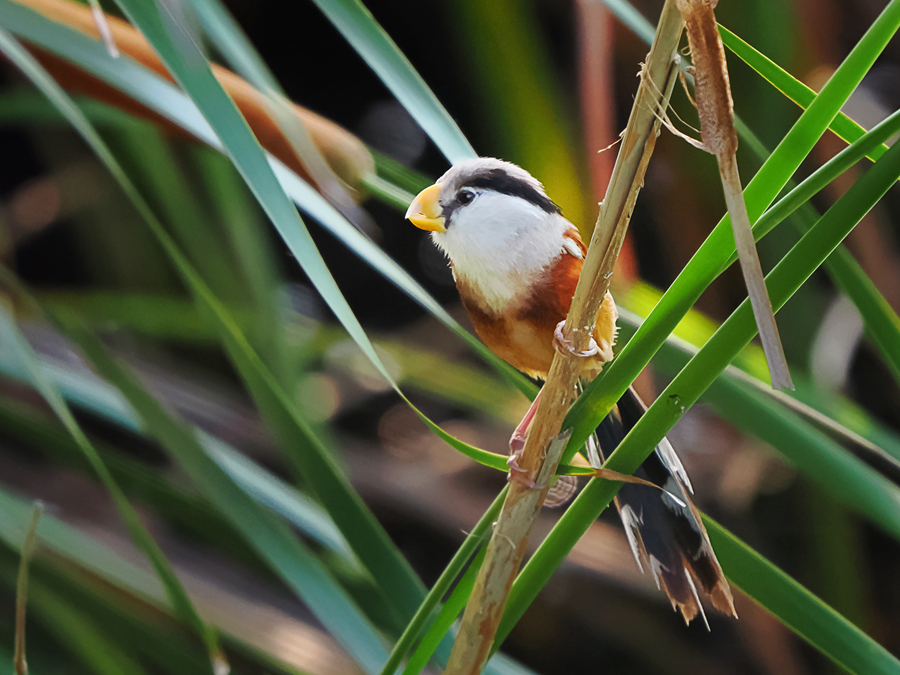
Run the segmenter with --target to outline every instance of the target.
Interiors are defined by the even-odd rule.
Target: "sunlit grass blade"
[[[840,152],[817,169],[799,184],[795,186],[762,215],[754,226],[754,235],[758,240],[799,209],[808,203],[810,199],[863,158],[870,155],[873,148],[881,147],[885,141],[900,132],[900,111],[892,114],[869,131],[862,134]],[[737,259],[736,254],[732,254],[725,266],[728,266]],[[768,155],[763,147],[760,153],[764,153],[761,159]]]
[[[607,461],[604,467],[627,473],[635,470],[671,427],[708,387],[755,333],[750,304],[745,301],[660,395]],[[827,257],[863,216],[891,186],[900,173],[900,145],[891,148],[816,224],[791,250],[767,277],[767,286],[775,308],[779,309]],[[590,482],[525,568],[513,587],[503,625],[505,635],[574,544],[609,503],[619,486],[594,480]],[[895,533],[900,533],[900,517],[897,509],[887,522],[879,522]]]
[[[759,239],[800,208],[800,216],[797,220],[804,232],[811,226],[814,213],[808,202],[819,191],[865,156],[870,156],[873,148],[881,147],[884,141],[900,132],[900,112],[896,112],[871,129],[860,136],[834,157],[823,165],[781,199],[760,218],[754,229],[754,236]],[[900,379],[900,319],[845,247],[841,246],[826,260],[825,267],[839,287],[851,300],[859,311],[869,334],[896,376]],[[736,258],[733,254],[726,265],[730,265]]]
[[[896,520],[897,504],[900,494],[895,486],[871,469],[857,461],[814,426],[781,407],[785,394],[773,395],[772,389],[759,383],[756,389],[752,381],[737,377],[735,370],[716,379],[702,399],[715,408],[717,412],[749,433],[755,433],[784,453],[786,457],[828,489],[833,488],[838,497],[854,510],[872,515],[877,522],[888,523]],[[700,347],[688,347],[687,341],[671,338],[658,353],[655,362],[663,372],[678,372]],[[845,421],[856,428],[856,432],[867,438],[872,438],[881,446],[899,441],[895,438],[882,435],[871,436],[874,424],[864,415],[855,414]],[[620,335],[631,335],[640,322],[629,312],[620,307]],[[754,361],[761,365],[755,370],[766,373],[764,357],[758,347],[750,346],[740,358],[746,364],[751,350]],[[701,345],[715,331],[715,325],[707,321],[710,326],[694,326],[694,338]],[[455,618],[442,613],[432,624],[429,631],[447,631]],[[849,442],[856,442],[852,433],[830,423],[828,428],[844,434]],[[417,650],[420,660],[430,654],[422,643]],[[462,604],[468,594],[461,585],[458,590],[464,594]],[[801,385],[796,394],[804,394]],[[492,521],[495,516],[485,514]],[[888,524],[887,529],[896,530]]]
[[[315,0],[316,4],[372,69],[431,138],[452,164],[477,155],[456,124],[396,45],[359,0]]]
[[[183,586],[176,576],[169,561],[141,522],[137,513],[105,465],[96,449],[82,430],[64,399],[53,383],[44,377],[36,356],[15,325],[7,311],[0,311],[0,333],[3,342],[11,348],[30,377],[31,383],[43,397],[73,438],[111,496],[134,541],[145,554],[165,587],[172,603],[179,615],[193,627],[204,641],[213,664],[222,663],[223,657],[215,631],[202,620]],[[0,30],[0,49],[9,54],[9,45],[5,43],[4,33]],[[2,275],[6,278],[10,274],[4,269]]]
[[[704,515],[704,523],[722,566],[730,580],[758,603],[824,654],[849,671],[860,675],[893,674],[900,670],[900,662],[885,649],[857,627],[713,520]]]
[[[853,448],[861,459],[878,471],[892,470],[890,457],[900,458],[900,437],[885,428],[872,417],[844,397],[824,390],[802,377],[797,378],[797,388],[791,395],[773,391],[761,381],[766,371],[765,359],[759,348],[752,344],[747,346],[711,388],[722,386],[744,386],[764,395],[762,404],[774,401],[810,424],[812,428],[826,432],[832,438]],[[662,347],[653,361],[665,373],[674,376],[713,334],[718,326],[693,312]],[[661,293],[643,285],[633,290],[625,299],[627,306],[636,308],[638,314],[619,306],[620,334],[624,337],[632,335],[652,306]],[[708,392],[703,398],[715,406],[715,396]]]
[[[623,348],[601,377],[596,379],[570,411],[566,425],[575,427],[570,446],[581,447],[588,436],[626,390],[681,319],[721,270],[733,252],[733,238],[728,217],[720,221],[676,279],[634,337]],[[892,0],[838,69],[828,83],[791,129],[747,187],[744,194],[751,222],[755,222],[784,186],[830,123],[900,25],[900,0]]]

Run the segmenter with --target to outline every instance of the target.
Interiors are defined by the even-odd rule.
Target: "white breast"
[[[445,233],[432,232],[433,241],[448,255],[453,264],[455,276],[464,278],[482,296],[486,309],[495,311],[508,310],[517,305],[540,274],[559,258],[571,240],[564,235],[572,225],[559,214],[549,214],[526,200],[486,190],[480,193],[472,203],[455,211]]]

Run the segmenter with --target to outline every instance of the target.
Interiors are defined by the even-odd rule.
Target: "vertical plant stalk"
[[[702,148],[715,155],[718,163],[726,202],[731,219],[738,256],[769,368],[773,389],[794,388],[782,346],[771,302],[768,294],[743,195],[736,157],[738,138],[734,125],[733,103],[724,51],[714,12],[715,0],[677,0],[678,8],[684,18],[694,69],[696,103],[701,123]]]
[[[555,355],[519,464],[525,473],[523,483],[539,486],[535,488],[515,482],[511,484],[468,603],[445,673],[455,675],[477,675],[487,661],[511,586],[524,556],[531,527],[543,503],[570,432],[561,432],[563,420],[573,399],[583,360],[577,354],[588,349],[598,311],[608,289],[614,263],[617,258],[675,80],[677,71],[677,48],[683,28],[683,21],[674,0],[667,0],[660,19],[655,40],[641,75],[641,81],[597,223],[568,317],[562,330],[562,343],[567,346]]]
[[[26,658],[25,639],[27,599],[30,561],[36,546],[36,533],[39,520],[43,512],[43,504],[40,500],[34,503],[31,517],[20,552],[20,562],[17,581],[16,611],[14,649],[14,666],[16,675],[27,675],[28,669]]]

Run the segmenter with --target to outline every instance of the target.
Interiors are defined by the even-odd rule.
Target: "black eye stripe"
[[[502,194],[519,197],[537,206],[548,213],[561,213],[560,208],[537,188],[522,180],[511,176],[505,171],[501,169],[492,169],[474,175],[466,180],[460,188],[471,187],[489,189]]]

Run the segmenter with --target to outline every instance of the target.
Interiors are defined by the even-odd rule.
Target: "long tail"
[[[658,586],[666,592],[674,608],[678,607],[687,624],[700,613],[706,623],[698,589],[706,594],[714,607],[727,615],[736,617],[731,590],[718,562],[698,512],[690,499],[693,489],[681,462],[667,439],[663,440],[634,475],[663,488],[659,490],[636,484],[623,484],[616,499],[616,504],[635,558],[642,571],[650,570]],[[611,452],[646,411],[646,407],[631,387],[597,429],[596,439],[600,447],[587,449],[597,451],[601,460],[604,451]]]

